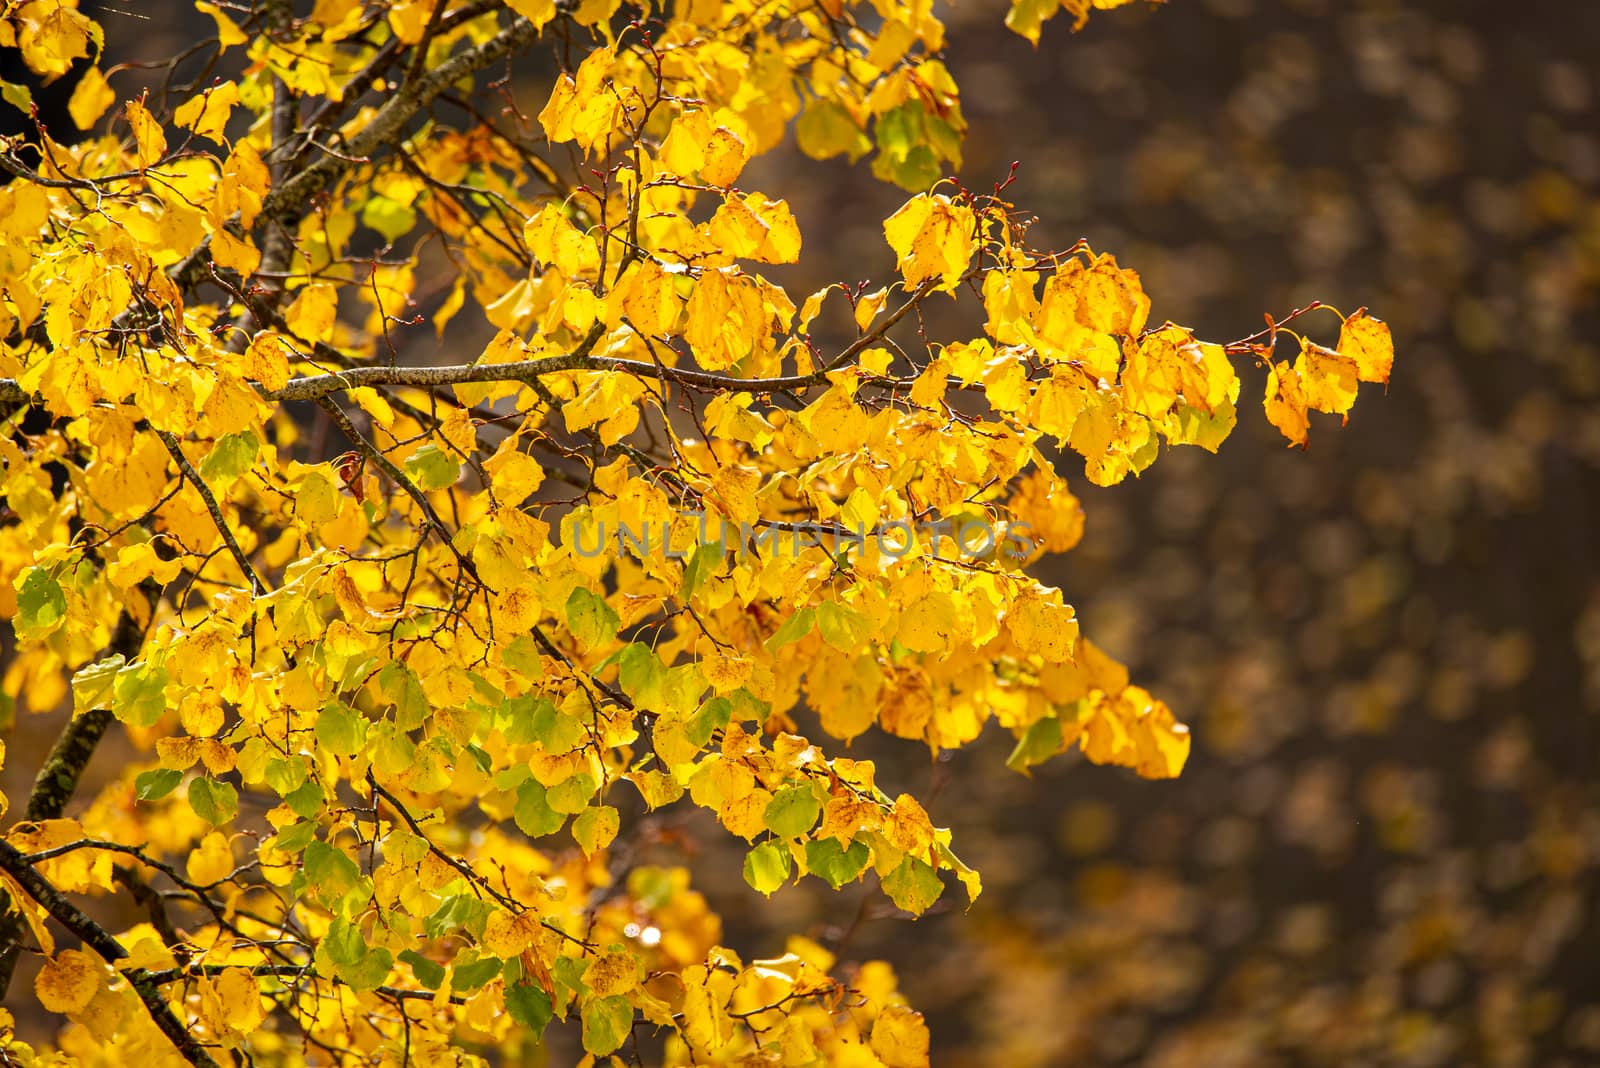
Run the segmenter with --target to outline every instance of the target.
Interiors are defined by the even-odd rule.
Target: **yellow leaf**
[[[864,333],[868,330],[871,324],[882,311],[888,301],[888,288],[882,288],[876,291],[862,296],[856,302],[854,310],[854,318],[859,330]]]
[[[1059,663],[1071,660],[1078,633],[1078,626],[1073,608],[1048,599],[1035,591],[1030,591],[1012,603],[1006,617],[1007,627],[1017,645],[1023,652],[1040,655],[1047,663]]]
[[[104,979],[103,968],[89,953],[69,948],[58,954],[44,965],[35,981],[35,992],[41,1004],[47,1011],[62,1014],[77,1013],[86,1008],[99,990]]]
[[[608,48],[599,48],[586,57],[574,75],[563,75],[555,87],[549,100],[539,116],[539,120],[551,142],[576,141],[586,152],[608,137],[620,108],[617,98],[604,85],[615,54]]]
[[[212,257],[218,265],[235,271],[246,276],[253,274],[260,264],[261,255],[249,238],[236,237],[225,228],[219,226],[213,231],[211,246]]]
[[[755,494],[761,483],[760,471],[749,466],[731,465],[720,469],[713,478],[711,502],[720,507],[733,521],[743,524],[754,524],[759,517]]]
[[[1286,361],[1277,363],[1269,373],[1263,404],[1267,418],[1282,433],[1292,446],[1305,446],[1309,427],[1306,396],[1298,373]]]
[[[701,672],[718,695],[729,693],[743,686],[750,678],[754,665],[749,659],[727,655],[719,650],[703,656],[699,662]]]
[[[898,265],[908,287],[914,287],[931,278],[942,278],[942,289],[953,289],[964,274],[976,250],[976,217],[970,207],[952,202],[948,196],[923,194],[912,199],[884,223],[885,238],[898,257]]]
[[[676,293],[674,278],[651,259],[634,264],[608,297],[609,319],[618,323],[624,314],[639,332],[648,336],[656,336],[668,332],[675,326],[681,305]]]
[[[118,552],[116,560],[106,567],[105,576],[110,583],[124,590],[139,583],[148,577],[154,577],[158,583],[164,586],[173,581],[182,570],[182,559],[163,560],[158,556],[153,541],[125,547]]]
[[[109,107],[115,102],[115,94],[98,67],[88,67],[77,84],[68,103],[69,114],[79,129],[87,131],[92,128]]]
[[[190,880],[203,886],[215,884],[228,877],[234,869],[234,860],[227,835],[220,831],[213,830],[204,837],[198,847],[191,852],[187,860],[186,869]]]
[[[10,910],[20,913],[34,936],[37,945],[48,955],[54,953],[55,945],[50,928],[50,915],[32,899],[8,873],[0,871],[0,884],[9,899]]]
[[[22,7],[21,31],[14,44],[21,49],[24,62],[30,70],[45,77],[46,86],[67,72],[75,60],[89,55],[90,35],[94,25],[85,15],[65,3],[57,2],[49,13],[39,17],[43,4],[7,5],[7,19],[17,18],[12,9]]]
[[[421,41],[433,10],[443,0],[391,0],[388,6],[387,19],[396,37],[406,44],[413,45]]]
[[[485,926],[482,941],[483,947],[490,953],[503,959],[512,959],[532,947],[541,928],[537,914],[529,911],[514,914],[502,911],[491,914]]]
[[[235,45],[247,43],[249,39],[228,16],[215,4],[202,0],[197,0],[195,7],[196,11],[210,16],[214,21],[219,42],[224,49]]]
[[[308,468],[294,494],[294,511],[297,519],[308,526],[315,527],[327,522],[338,515],[340,507],[340,494],[325,466]]]
[[[285,313],[285,321],[294,335],[307,341],[332,341],[331,333],[337,314],[337,292],[332,286],[320,283],[304,287]]]
[[[1355,360],[1349,356],[1309,343],[1303,343],[1301,353],[1294,365],[1295,373],[1300,377],[1307,406],[1323,412],[1343,414],[1348,412],[1356,401],[1358,388],[1358,368]]]
[[[734,257],[769,263],[793,263],[798,261],[802,237],[787,203],[782,200],[771,201],[759,194],[728,196],[709,222],[710,236],[721,250]]]
[[[246,968],[232,967],[225,970],[213,980],[213,989],[220,1002],[223,1017],[229,1030],[237,1034],[251,1035],[258,1029],[265,1017],[262,993],[258,982]]]
[[[881,1011],[874,1022],[870,1039],[871,1049],[886,1068],[928,1068],[930,1034],[922,1014],[901,1005],[891,1005]]]
[[[758,348],[766,348],[769,337],[769,318],[758,290],[751,280],[730,270],[707,269],[698,280],[686,306],[687,320],[684,329],[684,338],[694,350],[696,360],[705,370],[716,371],[728,369]]]
[[[1359,381],[1386,384],[1390,376],[1394,355],[1391,333],[1387,323],[1368,315],[1363,308],[1344,320],[1337,348],[1339,352],[1353,360],[1357,366]]]
[[[238,86],[232,82],[225,82],[188,99],[176,109],[172,118],[177,125],[219,144],[223,143],[223,133],[232,109],[239,100]]]
[[[140,101],[129,101],[125,106],[125,113],[135,139],[137,161],[141,168],[149,167],[160,160],[165,155],[167,147],[165,135],[160,125]]]
[[[540,29],[554,18],[557,11],[555,0],[508,0],[510,7],[515,11],[529,20],[536,29]]]
[[[953,647],[959,632],[955,603],[947,593],[934,590],[903,606],[899,616],[899,628],[896,636],[901,645],[915,652],[933,653]]]
[[[627,953],[608,953],[595,959],[583,975],[583,981],[596,997],[609,997],[628,993],[638,985],[638,965],[634,957]]]
[[[1143,292],[1136,272],[1118,267],[1114,257],[1102,253],[1075,279],[1080,295],[1078,313],[1080,322],[1090,329],[1100,333],[1124,336],[1136,336],[1143,330],[1150,308],[1149,298]]]

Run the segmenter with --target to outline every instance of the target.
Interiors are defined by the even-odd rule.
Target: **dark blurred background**
[[[869,742],[886,788],[916,792],[986,879],[979,903],[914,922],[876,915],[877,888],[787,888],[765,902],[738,879],[740,846],[709,828],[692,868],[727,923],[726,940],[748,957],[781,953],[783,931],[805,929],[849,958],[885,957],[933,1028],[936,1064],[1031,1066],[1431,1065],[1568,1066],[1600,1064],[1600,781],[1600,126],[1600,4],[1434,0],[1188,0],[1098,13],[1078,36],[1058,17],[1036,49],[1002,27],[1003,6],[988,0],[951,11],[950,59],[970,126],[962,179],[985,190],[1021,160],[1013,200],[1038,216],[1036,243],[1063,248],[1081,235],[1141,273],[1155,310],[1216,342],[1234,339],[1315,298],[1388,319],[1400,354],[1387,396],[1368,385],[1348,425],[1315,416],[1307,452],[1290,451],[1260,414],[1261,372],[1246,368],[1239,429],[1218,456],[1175,450],[1137,481],[1097,491],[1070,456],[1062,465],[1090,516],[1083,546],[1043,565],[1096,638],[1193,727],[1197,745],[1181,780],[1156,784],[1064,757],[1025,778],[1002,767],[1011,740],[996,733],[935,764],[915,742]],[[825,283],[893,269],[879,226],[906,196],[856,169],[784,153],[760,161],[742,184],[788,198],[805,234],[804,263],[781,278],[798,298]],[[120,0],[102,14],[113,56],[169,57],[193,41],[180,1]],[[477,351],[464,317],[453,350]]]

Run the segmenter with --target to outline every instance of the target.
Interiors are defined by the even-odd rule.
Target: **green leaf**
[[[85,666],[73,675],[72,682],[74,715],[78,715],[95,708],[104,707],[112,696],[117,674],[125,665],[126,661],[122,654],[115,654],[110,657]]]
[[[699,546],[690,557],[684,569],[684,575],[679,599],[687,603],[696,591],[705,580],[715,574],[725,558],[725,549],[720,541]]]
[[[274,849],[296,855],[300,854],[314,841],[317,828],[316,823],[310,820],[301,820],[282,829],[269,841]]]
[[[238,798],[236,790],[232,785],[204,777],[199,777],[190,782],[187,793],[188,802],[192,810],[199,816],[214,825],[221,825],[230,821],[236,816],[238,809]]]
[[[331,905],[353,889],[360,880],[360,870],[354,859],[340,849],[326,842],[316,841],[306,847],[302,860],[303,870],[309,883],[317,892],[324,904]]]
[[[531,735],[549,753],[555,755],[568,753],[579,747],[586,738],[585,728],[576,717],[562,712],[548,698],[541,698],[534,705],[531,717]]]
[[[428,700],[419,678],[409,667],[392,661],[379,672],[377,681],[381,690],[394,704],[394,717],[396,725],[403,731],[415,730],[426,722],[430,709]]]
[[[580,812],[587,806],[597,789],[597,785],[594,779],[587,771],[578,773],[546,790],[546,802],[557,813],[574,814]]]
[[[631,1032],[634,1013],[633,1005],[627,997],[615,996],[606,998],[592,999],[584,1004],[581,1011],[582,1027],[582,1044],[586,1051],[597,1056],[605,1056],[620,1048]]]
[[[620,815],[617,809],[609,805],[587,806],[573,822],[572,832],[574,840],[587,856],[593,856],[599,849],[602,838],[608,845],[616,837],[620,824]]]
[[[437,990],[444,980],[446,972],[443,966],[426,958],[414,950],[408,949],[398,954],[398,960],[409,965],[420,984],[431,990]],[[508,1003],[511,998],[508,992]]]
[[[1006,762],[1007,767],[1026,774],[1031,767],[1045,762],[1062,751],[1063,734],[1060,719],[1052,714],[1030,725],[1017,743]]]
[[[798,838],[811,829],[820,815],[821,809],[814,790],[810,785],[794,785],[778,791],[765,809],[764,818],[766,825],[774,834],[787,839]]]
[[[1222,399],[1210,412],[1182,403],[1175,406],[1168,418],[1168,439],[1171,444],[1195,445],[1213,453],[1217,452],[1221,444],[1231,433],[1237,422],[1237,413],[1234,404]]]
[[[691,662],[674,667],[668,671],[664,689],[665,711],[678,716],[688,716],[700,705],[700,698],[708,685],[697,664]]]
[[[56,628],[66,616],[67,604],[62,587],[45,569],[32,566],[24,571],[15,586],[17,593],[17,611],[14,626],[18,638],[28,640],[40,638]]]
[[[324,705],[318,716],[315,728],[316,737],[320,746],[332,754],[340,756],[353,756],[360,752],[365,743],[367,731],[367,720],[353,708],[336,701],[331,701]]]
[[[507,988],[505,995],[506,1010],[514,1021],[531,1031],[536,1038],[542,1038],[543,1033],[553,1016],[553,1008],[551,996],[535,984],[519,983]]]
[[[539,838],[554,833],[561,828],[565,821],[565,816],[552,809],[548,803],[545,788],[535,780],[529,779],[518,787],[513,817],[518,828],[531,838]]]
[[[768,652],[774,652],[783,647],[803,639],[811,630],[815,616],[815,609],[805,606],[789,617],[765,643]]]
[[[330,924],[323,943],[330,961],[341,967],[359,964],[369,951],[359,925],[343,919],[336,919]]]
[[[486,924],[489,913],[489,905],[472,894],[457,894],[448,897],[435,912],[425,919],[423,925],[425,934],[430,938],[438,938],[459,928],[468,931],[475,937],[481,936]],[[458,971],[466,962],[478,960],[476,956],[458,957],[456,963]]]
[[[705,702],[686,726],[686,736],[691,743],[697,747],[706,745],[715,730],[725,727],[731,720],[733,705],[727,696],[719,696]]]
[[[524,634],[518,636],[501,649],[501,661],[528,681],[536,681],[543,678],[544,671],[541,648],[531,635]]]
[[[866,867],[870,859],[870,848],[862,841],[853,842],[846,850],[836,838],[819,838],[806,844],[806,866],[811,873],[825,880],[836,890],[859,877]]]
[[[874,159],[871,169],[874,176],[892,182],[909,192],[919,192],[927,190],[942,176],[938,158],[928,145],[917,145],[910,150],[902,160],[883,154]]]
[[[745,688],[742,687],[727,695],[732,705],[730,721],[739,722],[754,722],[764,724],[772,712],[770,703],[762,700]]]
[[[801,151],[814,159],[824,159],[841,154],[847,154],[851,163],[871,149],[871,142],[846,110],[834,101],[818,99],[809,103],[796,126],[796,142]]]
[[[620,618],[602,597],[583,587],[575,587],[566,602],[566,615],[570,631],[583,649],[591,649],[608,639],[614,637],[620,624]]]
[[[291,810],[304,819],[309,820],[315,819],[321,811],[325,798],[322,787],[313,781],[308,780],[284,797],[284,801]]]
[[[849,653],[858,653],[870,629],[869,620],[861,613],[833,601],[825,601],[817,608],[817,626],[824,640],[841,651]]]
[[[307,778],[307,770],[303,761],[272,758],[268,762],[264,771],[264,782],[282,796],[286,796],[304,784]]]
[[[373,990],[382,985],[388,977],[393,965],[393,956],[387,948],[371,948],[356,964],[338,968],[339,978],[355,991],[360,992]]]
[[[747,854],[743,867],[744,879],[752,888],[768,896],[782,885],[789,876],[792,859],[786,846],[779,842],[770,840],[758,845]]]
[[[904,858],[899,866],[882,879],[883,889],[898,907],[919,916],[940,897],[944,888],[944,884],[934,869],[925,862],[909,855]]]
[[[659,657],[645,644],[634,642],[624,647],[619,656],[619,684],[638,707],[653,709],[659,707],[663,700],[663,690],[667,672]]]
[[[674,898],[679,888],[674,880],[672,871],[665,868],[647,866],[633,869],[629,874],[627,884],[629,894],[639,907],[647,911],[653,911],[662,908]]]
[[[392,242],[410,231],[415,226],[416,214],[412,207],[379,195],[374,195],[365,204],[362,211],[362,220],[365,225]]]
[[[439,490],[453,485],[460,476],[460,464],[455,458],[439,449],[436,445],[430,443],[422,446],[407,459],[404,466],[406,472],[421,490]]]
[[[154,801],[166,796],[176,788],[184,775],[181,770],[167,768],[157,768],[140,774],[135,778],[136,798],[141,801]]]
[[[252,431],[244,431],[228,435],[218,440],[201,462],[199,470],[202,477],[215,492],[224,489],[254,465],[259,449],[259,441]]]
[[[28,116],[32,115],[33,100],[30,87],[24,84],[7,81],[0,81],[0,98],[14,106]]]
[[[136,662],[119,670],[114,686],[112,712],[119,721],[142,727],[152,726],[161,718],[167,707],[165,689],[169,680],[168,672],[162,667]]]
[[[461,992],[470,991],[482,986],[497,976],[501,971],[502,963],[498,958],[490,957],[469,960],[463,964],[462,958],[458,957],[451,981],[451,991]]]
[[[568,995],[575,995],[587,989],[582,982],[582,977],[590,964],[590,959],[562,955],[557,957],[550,966],[550,971],[557,989],[555,1001],[559,1004],[565,1005]]]

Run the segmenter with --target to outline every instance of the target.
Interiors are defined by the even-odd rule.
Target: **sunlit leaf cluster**
[[[1151,318],[1138,274],[1086,245],[1038,250],[1003,181],[981,192],[954,181],[964,124],[938,18],[924,5],[682,3],[663,13],[601,0],[290,4],[196,5],[215,21],[206,78],[125,100],[96,65],[72,96],[82,141],[37,136],[0,146],[0,314],[4,481],[0,603],[17,639],[4,687],[34,711],[70,703],[74,716],[0,847],[11,943],[44,960],[33,987],[42,1008],[70,1018],[59,1048],[81,1062],[179,1054],[190,1062],[458,1064],[535,1048],[559,1020],[591,1056],[679,1063],[926,1064],[929,1034],[884,963],[847,964],[798,935],[777,958],[744,960],[683,870],[635,859],[658,810],[694,806],[746,844],[743,880],[766,896],[796,879],[875,884],[892,907],[919,916],[948,893],[977,897],[981,880],[921,803],[847,750],[873,730],[942,751],[971,743],[990,722],[1017,738],[1010,764],[1023,772],[1069,749],[1153,779],[1178,775],[1191,743],[1176,715],[1079,631],[1074,608],[1027,567],[1078,542],[1084,518],[1066,475],[1112,486],[1181,444],[1215,451],[1237,422],[1239,361],[1270,366],[1264,417],[1302,446],[1312,411],[1347,414],[1361,382],[1386,382],[1393,352],[1381,321],[1312,304],[1226,345]],[[748,164],[792,135],[807,155],[859,158],[913,195],[883,223],[884,276],[793,295],[775,278],[802,255],[802,233],[787,202],[741,185]],[[66,0],[8,5],[0,35],[42,77],[101,56],[102,33]],[[114,728],[141,754],[110,786],[66,815],[89,753]],[[114,892],[153,902],[148,923],[111,931],[84,913],[81,899]],[[954,298],[984,318],[976,336],[934,336],[924,309]],[[401,358],[430,326],[450,353],[443,362]],[[1327,347],[1297,331],[1322,316],[1337,330]],[[1040,11],[1012,23],[1036,37]]]

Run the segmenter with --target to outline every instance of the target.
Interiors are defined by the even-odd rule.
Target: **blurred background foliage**
[[[1084,544],[1039,571],[1065,589],[1090,634],[1192,725],[1197,746],[1181,780],[1156,784],[1063,757],[1025,777],[1004,769],[1008,741],[997,734],[935,762],[916,743],[878,739],[856,747],[881,762],[884,785],[915,792],[986,878],[978,905],[913,922],[877,912],[875,887],[830,894],[791,886],[764,902],[740,880],[740,846],[711,824],[655,825],[638,861],[691,864],[732,945],[749,956],[781,952],[783,932],[803,929],[847,958],[885,957],[932,1026],[936,1064],[1031,1066],[1429,1065],[1558,1066],[1600,1062],[1600,410],[1600,5],[1444,0],[1184,0],[1101,13],[1076,37],[1055,19],[1036,49],[1003,28],[1001,4],[984,0],[951,11],[950,58],[970,125],[961,180],[985,190],[1021,161],[1011,198],[1037,215],[1035,244],[1063,248],[1080,236],[1141,273],[1155,311],[1213,340],[1237,338],[1315,298],[1390,321],[1400,355],[1388,396],[1363,403],[1346,428],[1316,416],[1307,452],[1291,452],[1261,416],[1247,413],[1219,457],[1182,449],[1137,481],[1098,491],[1063,464],[1089,515]],[[778,278],[799,296],[832,281],[891,276],[880,224],[905,198],[860,169],[786,153],[759,161],[744,184],[790,200],[806,240],[803,262]],[[182,0],[120,0],[99,5],[113,59],[172,57],[206,26]],[[10,768],[31,768],[57,727],[42,716],[13,738]],[[478,351],[489,329],[459,319],[444,340],[450,353]],[[432,330],[414,330],[408,360],[437,358]],[[1258,404],[1264,373],[1244,369],[1245,403]],[[549,81],[527,71],[530,102]]]

